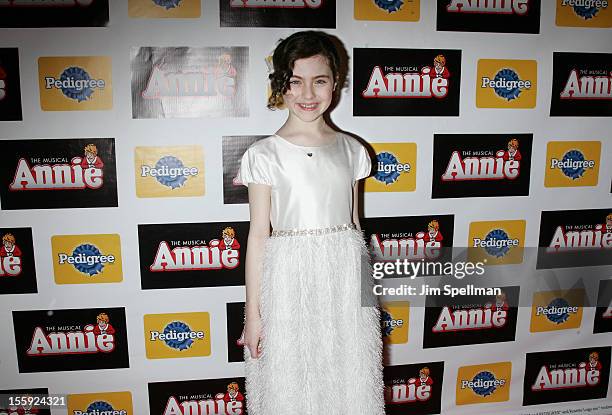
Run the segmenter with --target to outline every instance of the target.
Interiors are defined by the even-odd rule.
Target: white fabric
[[[331,143],[320,147],[298,146],[277,135],[273,135],[257,141],[251,145],[243,155],[237,177],[239,182],[246,186],[250,183],[265,184],[271,186],[271,207],[270,218],[273,229],[283,230],[321,228],[346,223],[352,223],[352,191],[354,182],[368,176],[371,170],[371,160],[364,146],[355,139],[339,132]]]

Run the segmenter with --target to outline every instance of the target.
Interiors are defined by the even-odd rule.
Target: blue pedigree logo
[[[510,238],[507,232],[502,229],[493,229],[483,238],[473,238],[473,247],[479,248],[483,248],[487,254],[499,258],[503,257],[509,253],[510,248],[519,246],[520,241],[516,238]]]
[[[401,0],[374,0],[374,2],[379,8],[388,12],[388,13],[392,13],[400,10],[403,5],[403,1]]]
[[[61,90],[64,95],[69,98],[80,102],[85,101],[90,99],[95,89],[104,89],[106,85],[104,79],[92,79],[88,72],[79,67],[73,66],[64,70],[58,79],[53,77],[45,77],[45,88],[48,89],[56,88]]]
[[[374,177],[375,179],[388,185],[395,183],[400,176],[401,171],[402,172],[410,173],[411,167],[409,163],[400,163],[396,156],[389,152],[382,152],[377,155],[377,172]]]
[[[467,386],[476,394],[484,397],[492,395],[498,388],[498,386],[501,386],[505,384],[505,380],[501,379],[496,379],[495,375],[489,371],[482,371],[475,375],[472,381],[467,383]]]
[[[560,169],[565,176],[573,180],[579,179],[583,176],[587,169],[593,169],[595,166],[595,160],[586,160],[584,154],[578,150],[574,149],[565,153],[562,159],[551,159],[551,169]]]
[[[496,95],[505,100],[510,101],[518,98],[522,91],[523,90],[527,90],[531,88],[532,84],[531,80],[521,80],[517,72],[512,69],[504,68],[497,72],[494,78],[492,79],[488,77],[483,77],[481,87],[484,88],[493,88]]]
[[[563,298],[554,298],[548,305],[544,310],[537,310],[539,314],[544,314],[548,320],[556,324],[560,324],[565,323],[569,319],[570,313],[577,313],[577,307],[571,307],[567,300]]]
[[[117,413],[121,414],[126,412],[124,411],[115,411],[112,405],[107,402],[103,401],[96,401],[90,404],[89,404],[84,414],[103,414],[110,413],[114,414]],[[79,411],[75,411],[75,414],[80,412]]]
[[[588,1],[583,1],[584,5],[578,5],[574,4],[573,9],[576,15],[586,20],[594,18],[600,12],[600,7],[590,6]],[[574,3],[579,3],[579,1],[575,1]]]
[[[193,331],[188,325],[182,321],[173,321],[164,327],[163,332],[151,331],[151,341],[159,340],[163,341],[168,347],[180,351],[187,350],[191,348],[196,339],[204,339],[206,334],[202,331]]]
[[[179,6],[182,0],[152,0],[155,5],[165,8],[167,10],[175,8]]]
[[[485,249],[488,254],[499,258],[505,256],[509,252],[510,248],[504,241],[508,241],[510,239],[508,235],[504,230],[500,229],[496,229],[489,232],[485,237],[485,241],[495,242],[485,246]],[[498,240],[502,243],[497,243]]]
[[[154,167],[145,165],[141,166],[141,177],[153,177],[162,185],[174,189],[182,187],[190,176],[197,176],[200,170],[196,167],[186,167],[180,159],[174,156],[164,156],[157,161]]]
[[[71,255],[64,253],[60,253],[58,256],[58,264],[70,264],[81,273],[91,276],[99,274],[104,270],[104,266],[108,263],[111,264],[115,262],[115,258],[114,255],[103,255],[99,248],[92,244],[81,244],[74,249]]]
[[[385,310],[382,310],[381,323],[383,324],[381,325],[383,336],[390,336],[394,328],[392,323],[393,319],[390,313]]]

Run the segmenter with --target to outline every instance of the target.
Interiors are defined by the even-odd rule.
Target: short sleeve
[[[369,155],[366,149],[363,145],[360,145],[360,148],[358,152],[357,157],[354,168],[354,176],[355,180],[359,180],[369,176],[371,172],[372,167],[372,163]]]
[[[249,183],[272,185],[272,181],[268,162],[264,154],[261,153],[258,149],[251,146],[246,150],[241,159],[239,170],[236,176],[237,180],[243,185],[247,187]]]

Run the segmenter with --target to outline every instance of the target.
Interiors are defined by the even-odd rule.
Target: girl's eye
[[[316,81],[316,84],[321,85],[323,85],[327,84],[327,81],[323,79],[320,79]]]
[[[288,83],[290,83],[290,85],[299,85],[300,83],[300,81],[298,80],[292,80]]]

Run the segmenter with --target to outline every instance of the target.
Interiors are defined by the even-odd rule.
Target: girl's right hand
[[[259,358],[262,353],[262,326],[261,317],[257,316],[248,316],[240,339],[238,340],[238,344],[241,344],[248,348],[251,358]]]

